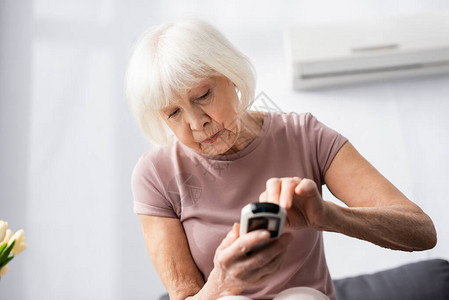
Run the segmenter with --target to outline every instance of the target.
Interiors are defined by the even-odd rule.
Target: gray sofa
[[[372,274],[363,275],[347,278],[334,280],[334,284],[336,289],[337,300],[449,300],[449,264],[447,260],[439,259],[433,259],[409,264]],[[168,295],[162,295],[158,300],[169,300]]]
[[[404,265],[399,267],[367,275],[362,275],[349,278],[334,280],[338,300],[442,300],[449,300],[449,264],[447,260],[437,259],[433,259]]]

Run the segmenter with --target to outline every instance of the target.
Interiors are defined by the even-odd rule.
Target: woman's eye
[[[179,109],[177,109],[168,115],[168,119],[170,119],[170,118],[175,116],[179,111]]]
[[[208,97],[210,93],[210,90],[208,90],[205,94],[199,97],[198,100],[202,100]]]

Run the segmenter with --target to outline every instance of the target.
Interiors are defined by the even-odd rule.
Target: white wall
[[[0,282],[2,299],[141,299],[156,299],[164,290],[147,256],[137,218],[132,212],[132,201],[129,183],[133,166],[139,156],[148,146],[128,113],[122,87],[123,76],[130,45],[147,26],[185,16],[194,16],[210,21],[225,33],[232,42],[252,59],[258,72],[258,92],[263,91],[285,111],[311,111],[321,120],[347,136],[360,152],[409,197],[421,206],[434,220],[439,236],[438,245],[431,251],[409,253],[386,250],[365,242],[335,234],[325,234],[327,258],[331,272],[336,278],[378,270],[408,262],[434,257],[449,258],[449,228],[445,213],[445,187],[448,181],[449,125],[449,76],[441,76],[343,87],[311,92],[295,92],[290,89],[283,46],[282,33],[286,26],[303,22],[320,22],[440,9],[449,10],[449,2],[444,0],[396,1],[379,0],[237,1],[136,1],[101,0],[29,1],[5,0],[1,2],[0,85],[0,131],[1,135],[0,202],[0,219],[5,219],[14,230],[24,227],[29,248],[11,262],[10,271]],[[331,195],[325,190],[325,198],[332,199]]]

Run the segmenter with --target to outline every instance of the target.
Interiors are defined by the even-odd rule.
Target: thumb
[[[239,236],[240,225],[238,223],[234,223],[232,228],[228,233],[221,243],[218,247],[218,249],[224,249],[230,246]]]
[[[304,179],[296,186],[295,191],[295,193],[298,195],[306,195],[306,196],[314,193],[316,184],[311,180],[309,179]]]
[[[266,193],[267,195],[266,191],[265,191],[261,193],[259,197],[259,202],[267,202],[267,197]]]

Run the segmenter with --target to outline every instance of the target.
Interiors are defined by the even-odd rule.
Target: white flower
[[[11,237],[8,243],[8,245],[11,245],[14,240],[15,242],[13,249],[11,250],[11,254],[16,255],[20,253],[27,248],[27,246],[24,241],[25,240],[24,235],[24,230],[22,229],[20,229]]]
[[[0,269],[0,277],[1,277],[6,274],[6,273],[9,269],[9,268],[7,265],[5,266],[4,267]]]
[[[13,236],[13,232],[7,228],[8,223],[0,219],[0,250],[1,248],[0,257],[0,277],[4,276],[8,272],[9,268],[7,264],[14,258],[14,256],[20,253],[25,250],[27,246],[24,241],[24,233],[23,229],[19,230]],[[15,244],[12,246],[13,242]]]
[[[13,235],[12,230],[8,229],[7,229],[5,234],[4,235],[3,239],[4,240],[0,239],[0,247],[3,246],[3,245],[8,243],[12,235]]]
[[[8,223],[2,220],[0,220],[0,245],[3,244],[3,240],[5,239]]]

